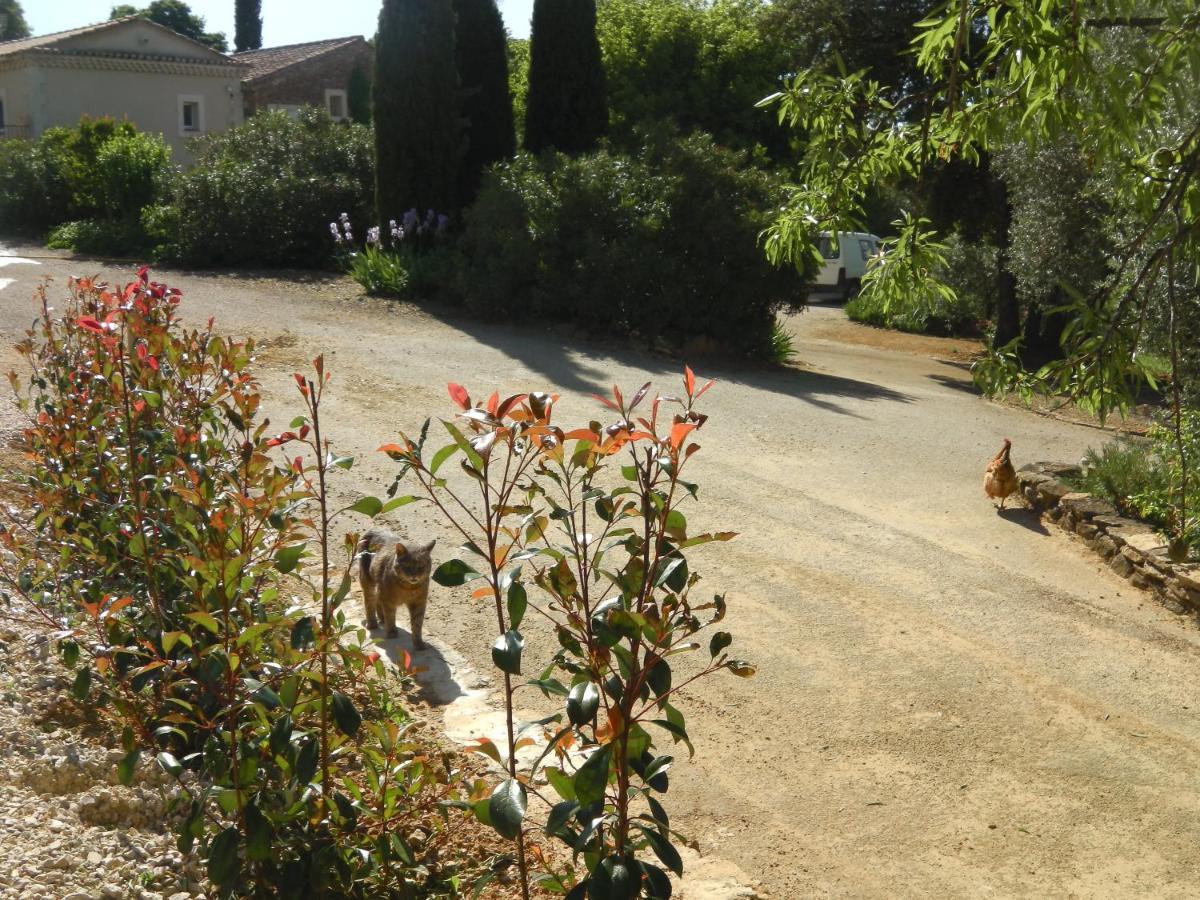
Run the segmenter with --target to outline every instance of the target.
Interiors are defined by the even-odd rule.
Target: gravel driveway
[[[706,398],[710,418],[693,471],[703,503],[688,513],[695,528],[740,531],[740,539],[695,557],[707,587],[728,591],[735,654],[758,663],[757,679],[717,678],[682,701],[698,751],[693,763],[678,765],[667,804],[675,822],[733,877],[771,898],[937,896],[1194,897],[1200,844],[1200,730],[1195,693],[1200,631],[1112,575],[1091,554],[1022,511],[997,512],[982,493],[982,470],[1005,436],[1013,439],[1015,461],[1075,460],[1105,433],[984,402],[970,389],[958,342],[896,342],[914,351],[880,348],[832,307],[790,318],[802,366],[778,371],[701,362],[699,372],[720,382]],[[393,470],[373,449],[432,415],[449,413],[444,383],[459,380],[475,394],[536,389],[560,391],[559,417],[585,421],[599,412],[589,392],[652,380],[666,392],[675,386],[677,363],[608,343],[588,343],[571,332],[487,325],[442,312],[366,299],[345,279],[310,277],[303,282],[157,273],[184,291],[184,309],[196,322],[216,315],[219,329],[264,339],[260,368],[273,419],[284,424],[298,409],[289,375],[321,351],[335,374],[327,426],[339,450],[360,458],[338,490],[379,493]],[[490,612],[444,589],[435,589],[426,628],[436,647],[425,662],[433,672],[460,658],[477,673],[489,673]],[[14,339],[31,316],[30,294],[39,277],[102,272],[101,264],[47,260],[0,268],[0,330]],[[392,523],[453,548],[452,536],[421,512]],[[527,659],[550,649],[550,636],[533,634]]]

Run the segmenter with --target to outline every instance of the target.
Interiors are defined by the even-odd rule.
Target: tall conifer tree
[[[261,0],[236,0],[235,7],[235,51],[241,51],[258,49],[262,47],[262,31]]]
[[[456,58],[466,135],[464,154],[459,174],[459,203],[466,206],[475,198],[483,172],[492,163],[511,157],[515,152],[515,133],[512,100],[508,78],[507,35],[495,0],[453,0],[456,16]]]
[[[462,140],[454,43],[454,12],[450,0],[384,0],[380,15],[375,60],[373,103],[377,157],[376,200],[379,223],[400,217],[410,208],[448,213],[455,209],[456,184]]]
[[[531,52],[526,118],[525,148],[534,153],[551,146],[570,155],[593,149],[607,130],[608,115],[603,64],[596,32],[596,0],[535,0],[532,19]]]

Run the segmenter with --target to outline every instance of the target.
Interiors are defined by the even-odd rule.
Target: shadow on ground
[[[465,694],[455,678],[452,669],[442,653],[437,647],[429,643],[421,650],[413,649],[411,632],[401,629],[399,637],[391,639],[376,637],[375,643],[393,664],[401,668],[405,666],[404,653],[408,654],[412,664],[417,671],[415,678],[418,686],[418,698],[432,706],[446,706]]]
[[[1021,507],[1012,507],[1010,508],[997,508],[997,514],[1000,518],[1042,535],[1049,535],[1050,533],[1043,524],[1038,513],[1032,510]]]
[[[542,327],[505,325],[472,319],[457,309],[424,305],[423,309],[449,326],[525,365],[558,388],[580,393],[608,393],[616,377],[622,390],[638,387],[627,382],[629,376],[613,376],[618,367],[635,369],[665,392],[674,391],[686,360],[638,348],[632,341],[615,336],[595,338],[569,326]],[[862,419],[838,400],[910,402],[915,398],[883,385],[787,366],[770,367],[760,363],[728,357],[696,356],[687,359],[699,376],[792,397],[826,410]]]

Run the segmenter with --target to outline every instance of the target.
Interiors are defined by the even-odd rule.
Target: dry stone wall
[[[1136,587],[1151,592],[1172,611],[1182,614],[1200,612],[1200,566],[1188,563],[1175,563],[1169,559],[1166,539],[1146,523],[1122,516],[1112,504],[1086,493],[1077,492],[1064,481],[1079,474],[1079,468],[1060,464],[1040,462],[1023,466],[1018,473],[1019,488],[1029,506],[1070,534],[1074,535],[1108,562],[1111,569]]]

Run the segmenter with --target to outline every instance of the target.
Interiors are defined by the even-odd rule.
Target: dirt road
[[[763,895],[782,900],[812,896],[1193,897],[1199,878],[1200,734],[1196,695],[1200,630],[1128,587],[1067,539],[1047,532],[1025,512],[997,513],[981,493],[982,467],[1008,435],[1017,461],[1074,460],[1104,433],[985,403],[971,391],[963,367],[918,353],[872,347],[835,309],[818,308],[790,320],[803,368],[771,372],[724,364],[699,367],[718,382],[694,471],[704,503],[689,514],[694,525],[739,531],[741,538],[695,559],[707,586],[728,591],[736,654],[759,664],[757,679],[717,678],[679,704],[688,715],[698,757],[676,770],[668,805],[680,829],[698,837],[702,851],[738,867]],[[186,314],[198,320],[214,315],[224,330],[266,339],[260,364],[271,407],[284,423],[297,408],[289,374],[322,350],[335,373],[329,426],[340,450],[360,457],[340,489],[379,493],[393,467],[371,451],[404,429],[449,409],[444,383],[459,380],[477,394],[541,388],[561,392],[560,416],[584,420],[598,411],[586,394],[613,384],[674,386],[675,362],[551,332],[500,327],[362,298],[346,280],[317,278],[307,285],[159,273],[184,290]],[[458,652],[480,673],[488,673],[489,612],[437,588],[426,627],[438,648],[426,661],[434,668]],[[0,274],[0,328],[9,339],[31,318],[29,294],[39,276],[99,271],[100,265],[43,261],[41,265],[8,265]],[[443,554],[454,544],[431,520],[414,514],[395,523],[417,534],[439,535]],[[915,342],[912,349],[950,353],[956,345]],[[546,636],[532,635],[530,654],[548,647]]]

